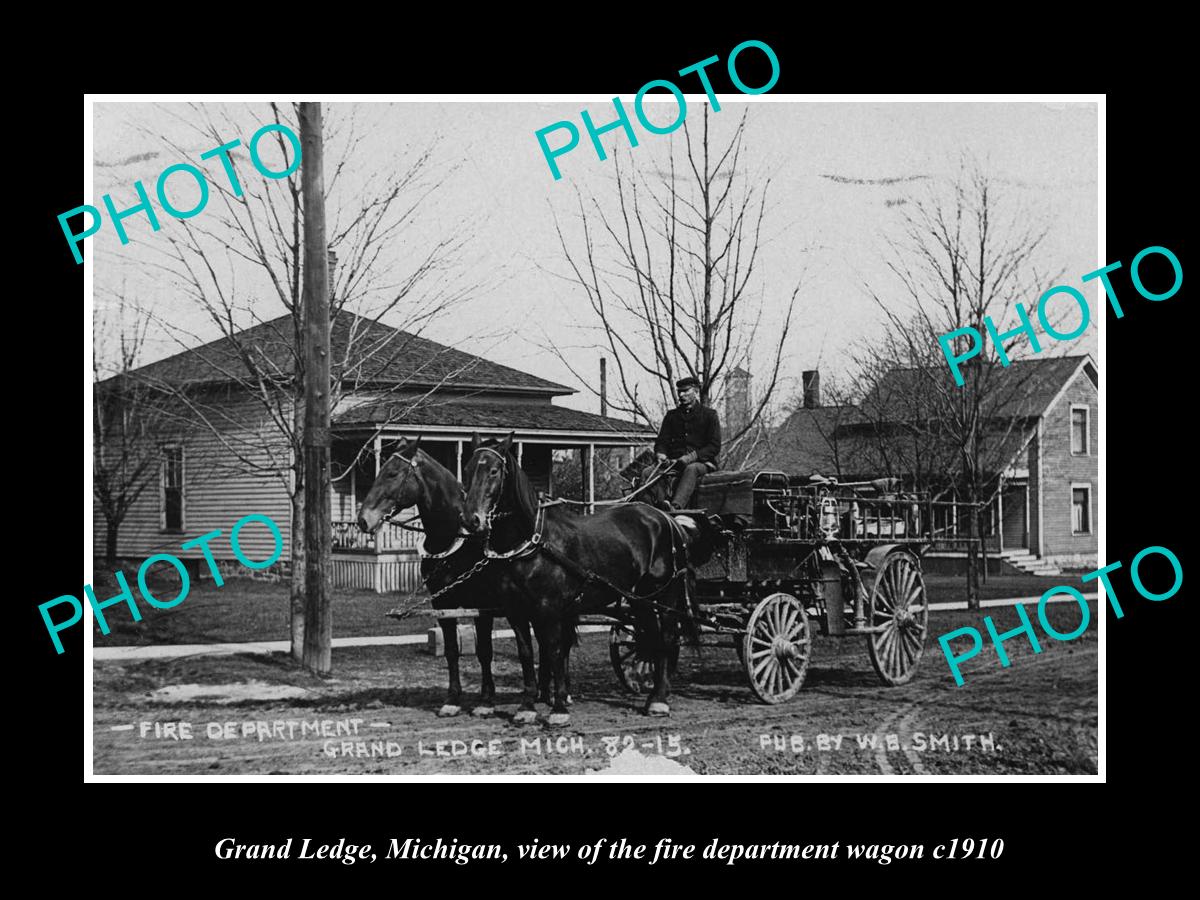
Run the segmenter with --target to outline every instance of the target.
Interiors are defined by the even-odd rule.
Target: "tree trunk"
[[[968,525],[967,588],[967,600],[969,609],[976,610],[980,609],[979,598],[978,552],[977,544],[975,539],[978,535],[977,520],[977,513],[973,506],[969,510],[966,517]],[[975,490],[970,490],[968,494],[968,503],[975,504]]]
[[[986,545],[987,538],[986,533],[987,530],[984,525],[985,521],[990,521],[991,513],[991,506],[989,502],[985,512],[982,508],[979,512],[980,520],[979,530],[981,537],[980,545],[981,551],[981,562],[980,573],[982,583],[986,584],[988,577],[988,551]]]
[[[115,570],[117,555],[117,547],[119,527],[119,523],[111,520],[106,520],[106,562],[109,567]]]

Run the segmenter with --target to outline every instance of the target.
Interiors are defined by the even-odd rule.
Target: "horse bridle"
[[[483,446],[476,448],[475,453],[484,452],[490,453],[497,457],[501,462],[503,478],[509,477],[508,464],[507,456],[492,448]],[[497,499],[492,501],[491,507],[485,516],[485,521],[487,525],[487,531],[491,532],[491,524],[495,519],[502,518],[512,515],[512,512],[497,512],[496,507],[499,501]],[[500,485],[503,486],[503,480]]]
[[[402,456],[401,452],[397,451],[388,461],[398,457],[413,470],[413,477],[416,477],[416,473],[418,469],[418,465],[415,451],[411,460]],[[384,523],[391,523],[396,510],[399,505],[399,501],[395,500],[386,514],[381,517],[380,524],[376,529],[377,532]]]

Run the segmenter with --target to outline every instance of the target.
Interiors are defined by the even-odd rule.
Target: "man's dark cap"
[[[681,391],[691,387],[699,388],[700,386],[698,379],[692,376],[688,376],[680,379],[676,382],[676,388]]]

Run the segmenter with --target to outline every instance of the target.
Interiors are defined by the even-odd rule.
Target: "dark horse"
[[[512,434],[503,440],[483,445],[475,435],[471,457],[464,471],[468,494],[462,521],[469,532],[486,537],[489,554],[504,563],[517,590],[504,593],[505,611],[511,620],[532,621],[545,660],[551,667],[554,689],[551,725],[564,725],[569,721],[565,682],[566,654],[573,640],[579,615],[586,612],[603,610],[624,598],[654,660],[654,687],[645,706],[649,715],[669,715],[668,659],[677,652],[679,623],[695,630],[686,584],[688,574],[687,533],[670,516],[643,503],[617,505],[588,516],[576,516],[560,505],[540,506],[529,482],[512,453]],[[528,680],[521,710],[532,710],[535,697]],[[520,646],[523,664],[528,649]]]
[[[474,569],[484,558],[482,538],[461,534],[461,519],[465,494],[456,477],[419,447],[420,438],[406,443],[384,463],[360,509],[357,526],[363,531],[373,534],[394,511],[416,505],[426,535],[421,566],[422,578],[431,594],[436,594]],[[491,667],[493,655],[492,638],[494,614],[480,608],[493,606],[494,598],[512,588],[501,567],[486,565],[432,601],[436,609],[464,608],[482,609],[476,621],[476,654],[481,666],[480,703],[471,710],[476,715],[490,715],[495,709],[495,688]],[[451,717],[461,712],[462,692],[459,668],[460,653],[456,619],[438,619],[443,633],[449,676],[448,696],[438,715]],[[529,622],[511,621],[520,642],[532,642]],[[543,661],[539,697],[549,703],[549,669]]]
[[[667,474],[670,470],[666,464],[658,464],[655,452],[650,449],[646,449],[632,459],[630,463],[619,472],[620,476],[628,482],[635,491],[637,500],[661,508],[663,503],[671,498],[673,486]]]
[[[416,505],[425,534],[421,571],[422,578],[431,594],[435,594],[469,572],[484,558],[482,541],[461,534],[460,519],[463,500],[463,488],[454,475],[421,449],[418,440],[406,443],[384,463],[360,508],[357,524],[360,530],[373,534],[394,511]],[[472,710],[475,715],[490,715],[494,710],[495,688],[491,669],[493,614],[482,612],[476,619],[476,652],[481,668],[480,703]],[[449,690],[446,702],[439,711],[439,716],[453,716],[461,712],[462,690],[459,671],[459,648],[456,619],[439,619],[445,643],[445,654],[449,671]],[[436,608],[479,608],[485,585],[478,572],[433,600]]]

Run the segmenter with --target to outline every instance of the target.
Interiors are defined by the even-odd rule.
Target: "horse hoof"
[[[444,704],[439,710],[437,714],[440,717],[453,717],[458,715],[461,711],[461,706],[450,704]]]
[[[518,710],[514,715],[513,719],[514,723],[523,725],[534,724],[537,719],[537,714],[535,710]]]
[[[657,717],[669,716],[670,712],[669,705],[664,702],[651,702],[648,706],[646,711],[648,716]]]
[[[570,713],[551,713],[548,717],[548,724],[552,727],[560,727],[568,725],[570,722]]]
[[[487,717],[493,715],[495,710],[493,706],[485,706],[481,705],[473,708],[472,711],[472,715],[476,717]]]

